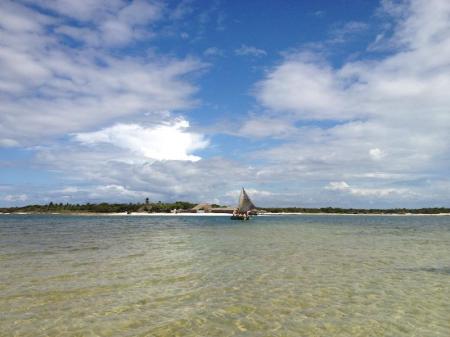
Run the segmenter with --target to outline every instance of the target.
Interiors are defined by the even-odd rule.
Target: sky
[[[257,206],[341,207],[376,208],[450,206],[450,1],[446,0],[338,0],[298,1],[112,0],[2,0],[0,4],[0,206],[18,206],[27,204],[105,202],[173,201],[211,202],[227,205],[236,204],[240,188],[244,186]]]

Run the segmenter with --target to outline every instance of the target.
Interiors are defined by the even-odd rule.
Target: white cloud
[[[82,0],[78,1],[62,0],[55,0],[51,1],[47,0],[32,0],[24,2],[32,3],[36,6],[43,8],[74,19],[86,21],[118,11],[124,3],[122,0]]]
[[[243,44],[238,48],[234,51],[236,55],[241,56],[247,56],[258,57],[267,55],[267,53],[265,50],[257,48],[253,46],[250,46]]]
[[[372,148],[374,149],[370,149],[369,152],[370,157],[374,160],[378,160],[382,159],[385,155],[383,151],[378,148]]]
[[[202,159],[190,153],[205,148],[208,143],[202,135],[196,133],[188,132],[189,124],[186,120],[179,119],[170,123],[157,125],[146,127],[136,124],[117,124],[99,131],[75,134],[74,139],[82,144],[87,145],[110,144],[116,147],[131,151],[137,155],[156,160],[185,160],[196,161]]]
[[[172,19],[179,20],[185,17],[190,14],[194,11],[192,4],[195,0],[181,0],[174,9],[171,13],[170,16]]]
[[[447,134],[450,127],[450,41],[450,2],[443,0],[424,1],[414,0],[401,3],[400,7],[384,5],[393,17],[394,28],[389,41],[387,35],[376,43],[385,45],[384,55],[361,55],[358,60],[344,62],[340,67],[333,66],[320,55],[308,52],[289,54],[255,86],[255,95],[265,109],[269,109],[271,118],[276,115],[280,124],[284,123],[297,124],[296,132],[290,131],[288,140],[282,144],[258,153],[258,158],[283,166],[283,172],[292,178],[314,177],[315,181],[327,181],[347,182],[348,188],[342,184],[329,186],[345,191],[354,196],[378,196],[392,201],[395,194],[417,200],[428,200],[429,196],[434,194],[429,186],[437,186],[439,182],[448,180],[448,168],[450,164],[450,139]],[[273,136],[273,130],[260,128],[259,136]],[[249,115],[256,121],[266,117]],[[414,193],[405,190],[405,186],[410,186]],[[266,167],[267,172],[274,169]],[[440,194],[441,198],[449,199]]]
[[[442,0],[425,1],[413,1],[405,19],[399,17],[394,36],[396,41],[400,41],[399,51],[379,60],[346,62],[342,67],[335,69],[318,57],[319,62],[309,55],[300,54],[290,56],[268,74],[267,78],[260,82],[257,87],[257,96],[264,105],[276,110],[296,111],[298,118],[311,119],[346,119],[370,117],[410,125],[417,118],[423,119],[425,111],[432,113],[435,118],[427,118],[432,123],[438,118],[443,118],[448,123],[447,107],[450,101],[450,96],[446,94],[450,89],[450,82],[448,74],[450,67],[447,61],[450,55],[450,25],[447,19],[450,9],[450,3]]]
[[[356,21],[350,21],[343,24],[335,26],[332,30],[330,39],[326,42],[331,43],[341,43],[346,42],[350,38],[355,35],[365,31],[368,29],[368,24],[364,22]]]
[[[105,198],[113,196],[120,199],[131,199],[140,198],[141,200],[148,196],[148,192],[142,191],[136,191],[130,190],[123,186],[119,185],[111,184],[112,185],[96,186],[93,188],[89,188],[86,192],[89,198],[94,199],[99,199],[101,200]]]
[[[133,0],[134,1],[114,0],[110,1],[104,0],[89,0],[75,1],[59,0],[53,1],[43,0],[33,1],[32,4],[52,13],[78,21],[79,23],[70,27],[72,31],[64,30],[59,30],[60,33],[67,34],[71,37],[92,46],[100,46],[104,44],[111,46],[119,46],[149,35],[143,34],[148,25],[162,18],[164,11],[164,5],[159,1]],[[89,23],[89,34],[83,34],[86,30],[83,26]]]
[[[216,47],[209,47],[202,53],[206,56],[223,56],[224,54],[224,52],[220,49]]]
[[[124,202],[136,201],[141,202],[148,197],[153,199],[159,197],[146,190],[134,190],[122,185],[114,184],[93,184],[88,186],[69,186],[54,190],[46,191],[45,196],[38,196],[41,201],[50,202],[50,201],[57,202],[85,203],[86,202],[104,202],[107,200],[111,201]]]
[[[261,197],[267,197],[275,195],[276,193],[269,191],[256,189],[254,188],[245,188],[246,192],[250,195],[252,196],[252,200],[255,196],[256,198]],[[238,189],[234,189],[225,193],[225,195],[237,200],[242,190]]]
[[[350,187],[345,181],[341,181],[339,182],[330,182],[326,189],[332,190],[336,190],[340,191],[344,190],[345,191],[350,189]]]
[[[291,112],[296,112],[299,117],[309,119],[345,118],[346,111],[344,111],[343,107],[345,103],[340,90],[340,83],[337,83],[333,69],[329,66],[325,64],[316,64],[309,60],[310,56],[302,54],[291,58],[277,67],[267,76],[265,80],[257,84],[257,96],[262,104],[272,109]]]
[[[3,200],[7,202],[22,202],[28,200],[28,196],[25,194],[10,194],[3,197]]]
[[[289,54],[256,85],[255,94],[265,111],[262,115],[252,114],[235,129],[240,136],[257,137],[259,142],[247,142],[236,159],[206,158],[196,161],[199,151],[207,145],[204,137],[188,128],[186,122],[170,120],[170,111],[194,107],[196,88],[189,76],[204,67],[199,60],[171,58],[151,52],[131,57],[122,56],[121,48],[155,36],[159,22],[168,8],[158,2],[101,1],[103,0],[32,2],[47,10],[41,12],[17,2],[7,1],[0,2],[0,145],[38,144],[34,166],[60,173],[66,187],[53,191],[30,190],[31,186],[6,188],[1,198],[34,200],[101,201],[136,201],[148,196],[153,200],[174,200],[209,201],[234,205],[241,186],[253,186],[247,190],[257,204],[263,206],[327,206],[367,207],[374,199],[378,207],[439,205],[449,202],[448,168],[450,164],[449,116],[450,96],[450,37],[448,17],[450,4],[444,1],[415,1],[385,7],[395,18],[394,32],[381,32],[376,46],[383,45],[387,53],[345,62],[337,68],[320,55],[306,52]],[[243,45],[235,51],[237,55],[264,56],[267,51]],[[342,25],[343,36],[363,30],[365,25]],[[177,19],[190,13],[192,9],[188,0],[172,18]],[[48,138],[69,134],[73,137],[62,142],[43,145]],[[219,50],[212,48],[203,55],[218,55]],[[265,141],[264,137],[276,138],[276,147],[271,140]],[[261,150],[246,153],[248,148]]]
[[[244,120],[238,132],[238,134],[242,136],[255,137],[277,137],[281,138],[289,136],[291,133],[295,132],[295,128],[291,125],[290,121],[288,121],[274,117],[265,117],[253,118]]]
[[[408,197],[415,196],[413,192],[408,189],[404,188],[359,188],[353,187],[348,184],[344,181],[338,182],[330,182],[324,189],[335,191],[343,192],[348,193],[355,196],[364,197],[385,197],[395,195],[395,197]]]
[[[226,191],[235,190],[239,191],[240,187],[255,180],[255,169],[241,164],[241,163],[220,158],[210,158],[197,161],[185,160],[153,160],[135,152],[114,147],[103,147],[99,145],[93,146],[80,145],[41,147],[38,151],[36,162],[40,167],[48,167],[54,170],[64,172],[66,184],[69,188],[56,191],[52,194],[54,200],[58,200],[63,196],[70,196],[71,201],[101,200],[124,201],[126,202],[140,200],[147,196],[154,200],[186,200],[196,202],[209,202],[215,199],[222,204],[236,204],[236,199],[226,195]]]
[[[4,20],[0,20],[0,131],[2,138],[28,145],[60,135],[103,125],[122,118],[138,118],[144,114],[152,115],[156,119],[161,117],[159,111],[185,109],[197,104],[192,97],[197,89],[186,76],[204,67],[199,61],[192,59],[174,59],[152,53],[132,57],[110,51],[113,43],[130,44],[137,38],[148,37],[152,32],[148,30],[142,31],[137,25],[145,26],[160,17],[163,6],[155,2],[135,1],[131,2],[115,1],[61,1],[39,1],[36,5],[51,11],[39,12],[32,7],[9,1],[0,2],[0,14]],[[76,39],[84,39],[87,45],[82,47],[73,43],[65,43],[62,32]],[[65,16],[57,16],[50,13],[57,13]],[[92,19],[94,24],[87,23]]]
[[[14,147],[19,145],[17,141],[13,140],[14,139],[2,138],[4,139],[0,139],[0,147]]]
[[[66,187],[58,191],[59,192],[65,193],[66,194],[77,193],[80,189],[77,187],[71,186],[67,186],[69,187]]]

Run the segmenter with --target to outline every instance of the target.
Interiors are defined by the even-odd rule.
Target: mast
[[[244,189],[245,188],[242,188],[239,199],[239,203],[238,208],[240,212],[246,212],[256,208],[256,207],[253,203],[248,195]]]

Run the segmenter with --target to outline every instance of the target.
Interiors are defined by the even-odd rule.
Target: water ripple
[[[133,218],[33,216],[0,218],[0,313],[0,335],[9,336],[298,336],[449,336],[450,289],[448,282],[450,259],[450,226],[447,219],[436,217],[347,217],[317,216],[263,217],[239,225],[222,218]]]

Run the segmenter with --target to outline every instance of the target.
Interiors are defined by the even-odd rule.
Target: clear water
[[[284,216],[260,217],[248,222],[231,221],[221,217],[101,217],[2,215],[0,222],[0,336],[450,336],[450,217],[305,216]]]

